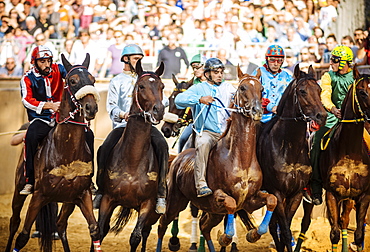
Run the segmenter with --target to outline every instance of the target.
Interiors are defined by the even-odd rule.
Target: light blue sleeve
[[[204,92],[200,92],[202,91],[200,84],[199,84],[189,88],[189,89],[184,92],[177,95],[175,99],[175,103],[177,108],[180,109],[184,109],[187,107],[193,107],[197,104],[199,103],[199,99],[203,96],[205,96]]]

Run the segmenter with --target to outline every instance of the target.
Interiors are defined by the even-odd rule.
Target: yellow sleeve
[[[329,111],[330,111],[333,106],[335,107],[331,99],[332,91],[331,82],[331,78],[329,74],[327,73],[325,73],[321,78],[321,89],[322,87],[321,95],[320,95],[323,106]]]

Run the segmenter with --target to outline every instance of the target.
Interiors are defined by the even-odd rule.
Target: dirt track
[[[304,249],[301,251],[318,251],[322,252],[329,251],[331,248],[329,237],[330,227],[328,221],[322,217],[318,217],[312,221],[308,234],[308,239],[303,243]],[[70,247],[72,252],[89,251],[90,241],[86,222],[83,217],[79,209],[76,208],[75,212],[71,216],[69,220],[68,235]],[[133,216],[130,222],[118,236],[109,233],[102,245],[102,250],[108,252],[124,252],[129,251],[129,237],[133,229],[136,222],[136,216]],[[237,220],[238,247],[240,251],[256,252],[275,251],[274,249],[269,248],[272,239],[269,234],[264,235],[257,243],[253,244],[248,243],[245,239],[246,230],[239,220]],[[8,225],[11,214],[11,193],[4,195],[0,195],[0,250],[4,251],[8,235]],[[180,215],[180,225],[179,223],[180,232],[179,236],[181,243],[181,247],[180,251],[187,251],[190,245],[191,219],[190,210],[185,210]],[[147,250],[149,252],[154,252],[156,245],[156,237],[157,225],[155,225],[150,236],[149,235]],[[31,239],[22,251],[29,252],[39,251],[38,243],[38,239]],[[292,230],[295,238],[298,237],[300,226],[300,218],[295,218],[292,225]],[[370,251],[370,228],[366,227],[367,235],[365,239],[365,251]],[[222,227],[216,227],[212,232],[215,248],[219,251],[220,246],[216,240],[217,232]],[[163,251],[168,252],[167,244],[170,234],[169,228],[163,243]],[[63,251],[62,246],[60,241],[55,241],[55,252]],[[260,212],[254,214],[257,224],[261,222]],[[349,231],[349,241],[353,241],[353,231]],[[24,208],[22,212],[22,220],[24,220],[26,212]],[[319,210],[319,215],[323,214],[322,210]],[[29,197],[26,202],[28,206]]]

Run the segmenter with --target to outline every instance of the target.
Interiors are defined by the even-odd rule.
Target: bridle
[[[79,111],[81,116],[82,106],[79,102],[79,101],[76,97],[77,93],[82,92],[79,92],[87,86],[85,86],[79,89],[76,93],[76,95],[72,93],[70,88],[69,81],[69,77],[72,72],[73,71],[77,70],[81,72],[83,71],[87,71],[87,68],[83,66],[77,66],[70,69],[65,78],[66,80],[64,88],[68,93],[70,97],[72,102],[75,106],[75,109],[71,112],[69,112],[69,116],[60,121],[59,119],[60,115],[58,111],[55,115],[57,125],[58,124],[69,123],[83,126],[88,127],[90,126],[90,122],[84,123],[86,122],[78,122],[73,120],[75,116]],[[79,98],[83,98],[83,95],[82,97]]]
[[[293,103],[297,105],[300,116],[290,118],[288,117],[284,117],[280,116],[279,119],[284,120],[302,121],[308,123],[312,121],[312,119],[304,113],[300,102],[298,98],[297,90],[299,86],[300,83],[305,81],[312,80],[317,81],[312,77],[307,76],[303,79],[295,80],[296,82],[294,89],[293,99]]]
[[[191,108],[189,107],[188,106],[185,110],[184,114],[180,117],[177,115],[173,113],[169,112],[166,113],[176,117],[178,117],[177,118],[176,122],[171,121],[167,120],[164,119],[164,121],[169,123],[173,123],[172,131],[171,136],[176,137],[174,136],[178,136],[180,132],[180,128],[187,126],[193,122],[193,120],[192,118],[188,118],[191,112]],[[180,82],[174,89],[173,92],[183,93],[184,92],[188,89],[185,88],[182,88],[182,85],[180,87],[180,84],[185,84],[184,82]]]
[[[250,116],[251,116],[251,109],[249,108],[247,103],[243,106],[244,107],[240,106],[240,88],[238,88],[234,95],[232,97],[232,102],[234,106],[237,109],[232,109],[228,108],[227,110],[237,113],[242,114],[247,117]],[[243,81],[248,79],[260,82],[256,77],[252,76],[248,76],[243,78],[239,81],[239,87]]]
[[[144,118],[145,122],[146,123],[155,124],[153,125],[159,124],[153,117],[151,113],[144,110],[140,104],[138,98],[138,86],[136,85],[134,92],[136,103],[137,108],[138,106],[139,112],[140,113],[130,114],[129,117],[140,116]],[[136,83],[138,83],[141,78],[148,76],[156,78],[158,78],[159,77],[151,73],[145,73],[140,76],[139,77]]]

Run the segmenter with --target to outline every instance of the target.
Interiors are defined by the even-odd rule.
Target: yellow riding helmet
[[[342,69],[345,65],[346,62],[348,62],[348,64],[351,64],[353,60],[353,54],[352,50],[348,47],[343,45],[338,45],[332,50],[331,55],[332,55],[341,59],[340,60],[339,69]]]

